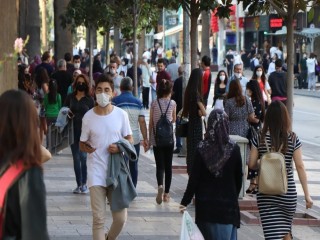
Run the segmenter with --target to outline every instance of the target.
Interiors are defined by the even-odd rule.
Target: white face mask
[[[100,94],[96,94],[96,100],[99,106],[103,108],[107,106],[107,105],[111,103],[110,100],[110,96],[108,94],[104,93],[98,93]]]
[[[74,67],[75,69],[79,69],[80,67],[80,63],[74,63]]]
[[[234,73],[235,77],[238,79],[240,79],[242,76],[242,74],[240,73]]]
[[[225,79],[225,77],[226,76],[223,75],[219,76],[219,79],[222,81],[226,80]]]
[[[114,69],[110,69],[110,72],[113,76],[116,72],[116,70]]]
[[[262,75],[262,71],[256,71],[256,73],[257,77],[261,77]]]
[[[147,59],[143,59],[143,62],[147,63],[148,60]]]

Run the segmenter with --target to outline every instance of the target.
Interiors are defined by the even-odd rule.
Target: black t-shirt
[[[233,65],[234,55],[230,53],[229,52],[226,56],[227,61],[228,59],[229,65]]]
[[[72,75],[68,72],[64,70],[59,70],[61,71],[58,71],[53,74],[52,73],[52,78],[56,80],[57,81],[58,91],[58,92],[61,96],[62,103],[64,103],[64,102],[66,98],[68,89],[71,84],[73,79],[72,80]]]
[[[134,79],[134,68],[132,67],[128,69],[127,72],[127,76],[131,78],[133,81]],[[142,75],[142,71],[140,67],[137,67],[137,76],[139,80]],[[140,81],[138,81],[138,87],[140,87]]]
[[[72,112],[74,115],[73,122],[75,130],[76,129],[81,129],[82,123],[82,119],[86,112],[92,108],[94,107],[94,101],[92,97],[88,96],[83,97],[79,100],[78,101],[74,94],[75,93],[72,93],[68,95],[64,104],[64,106],[69,107]]]
[[[274,97],[287,97],[287,73],[285,72],[279,72],[275,71],[270,74],[268,81],[271,88],[271,98]]]

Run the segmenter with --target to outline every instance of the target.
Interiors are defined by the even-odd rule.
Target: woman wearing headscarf
[[[240,192],[242,184],[242,161],[239,146],[229,138],[229,122],[228,117],[222,109],[212,110],[208,119],[208,125],[204,140],[199,143],[195,155],[196,160],[194,163],[185,193],[181,202],[180,209],[183,213],[195,193],[195,202],[196,222],[205,239],[224,239],[233,240],[237,239],[237,230],[240,226],[240,212],[238,202],[238,196]]]

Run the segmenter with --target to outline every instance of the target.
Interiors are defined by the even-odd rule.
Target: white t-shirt
[[[118,96],[121,94],[120,86],[122,78],[124,78],[120,75],[116,75],[113,79],[114,83],[114,87],[115,95]]]
[[[94,112],[94,108],[88,111],[84,116],[82,120],[82,130],[81,134],[80,141],[84,142],[88,142],[93,148],[96,148],[95,152],[88,154],[87,161],[88,187],[95,186],[102,186],[106,187],[107,170],[108,164],[109,153],[107,150],[108,146],[120,140],[129,135],[132,135],[128,116],[126,112],[118,107],[114,106],[112,112],[107,115],[102,116],[98,115]]]
[[[309,58],[306,60],[308,71],[308,73],[314,73],[315,71],[315,66],[317,63],[316,59],[314,58]]]

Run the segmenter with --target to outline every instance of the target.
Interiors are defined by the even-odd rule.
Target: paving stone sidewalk
[[[171,193],[171,201],[158,206],[155,201],[156,189],[155,164],[153,155],[146,153],[142,153],[139,162],[139,179],[137,188],[138,196],[131,205],[128,211],[128,220],[119,240],[136,239],[149,240],[179,239],[179,235],[181,223],[181,215],[178,211],[178,207],[186,186],[188,178],[186,174],[173,174]],[[72,239],[79,240],[92,239],[91,234],[92,221],[89,195],[78,195],[71,193],[76,184],[73,170],[71,153],[69,149],[65,149],[62,154],[55,156],[44,165],[45,181],[47,192],[48,226],[51,239],[56,240]],[[242,225],[238,232],[238,240],[254,240],[263,239],[262,227],[255,225]],[[294,226],[293,229],[294,239],[303,239],[313,240],[320,239],[320,227]],[[316,204],[320,207],[319,190],[319,181],[314,181],[311,185],[311,190],[317,190],[317,200]],[[179,158],[175,155],[174,160],[175,164],[183,164],[185,158]],[[111,222],[111,215],[108,210],[107,217],[106,231]],[[194,217],[194,206],[189,206],[188,210]],[[299,192],[299,203],[301,209],[302,207],[301,192]],[[320,163],[312,168],[320,170]],[[320,212],[317,206],[313,211]],[[312,181],[316,176],[309,178]]]

